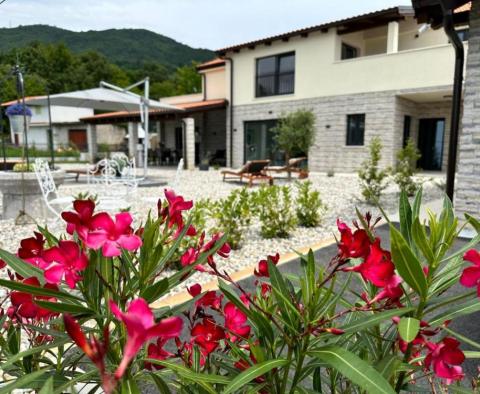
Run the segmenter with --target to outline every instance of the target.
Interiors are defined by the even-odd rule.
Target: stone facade
[[[445,118],[446,124],[444,151],[444,168],[448,149],[449,121],[451,102],[429,103],[419,103],[400,97],[404,94],[420,93],[420,90],[406,92],[400,91],[389,91],[326,97],[304,100],[281,101],[240,106],[234,106],[233,113],[234,122],[233,133],[233,167],[240,167],[244,162],[244,122],[274,119],[281,118],[282,114],[300,109],[311,109],[316,117],[316,132],[314,144],[309,153],[309,168],[314,171],[356,172],[368,155],[368,146],[373,136],[380,136],[383,145],[382,160],[382,166],[391,166],[395,164],[397,151],[402,147],[404,115],[412,116],[412,138],[417,138],[418,119],[423,118]],[[347,115],[365,113],[365,133],[363,146],[346,146],[346,129]],[[227,141],[229,141],[230,119],[227,115]],[[227,147],[227,158],[231,157]]]
[[[464,213],[469,213],[476,217],[480,216],[480,112],[480,1],[473,1],[470,16],[470,32],[467,61],[462,124],[462,128],[459,141],[455,201],[457,214],[462,217]]]

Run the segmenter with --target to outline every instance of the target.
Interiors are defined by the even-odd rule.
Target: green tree
[[[415,182],[413,177],[417,171],[417,162],[421,156],[413,140],[410,137],[405,147],[398,151],[397,156],[397,163],[395,168],[394,179],[395,183],[397,184],[401,191],[405,191],[408,196],[413,196],[419,188],[419,184]]]
[[[273,130],[275,134],[275,140],[279,148],[285,152],[286,160],[297,155],[308,155],[309,148],[313,145],[315,129],[315,115],[311,110],[301,109],[283,116],[279,121],[277,126]]]
[[[379,200],[383,191],[387,186],[387,179],[389,171],[386,169],[380,169],[380,162],[382,157],[381,153],[383,146],[380,137],[373,137],[369,146],[369,156],[362,164],[362,166],[358,172],[362,194],[367,203],[374,203]]]
[[[201,91],[201,77],[196,70],[196,63],[191,63],[193,64],[180,67],[176,70],[175,74],[174,79],[176,90],[176,94],[179,95],[197,93]]]

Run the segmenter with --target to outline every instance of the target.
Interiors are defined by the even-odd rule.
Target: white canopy
[[[54,106],[63,106],[72,107],[91,108],[96,110],[111,111],[124,111],[131,112],[140,110],[141,96],[130,93],[125,93],[106,88],[100,87],[91,89],[55,94],[50,96],[50,104]],[[162,109],[183,112],[181,108],[154,100],[149,100],[148,105],[150,109]],[[45,95],[44,97],[29,99],[27,104],[48,105],[48,100]]]

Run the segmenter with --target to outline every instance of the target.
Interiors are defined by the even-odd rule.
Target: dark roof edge
[[[307,34],[313,32],[319,31],[349,23],[356,22],[371,18],[383,16],[387,16],[388,14],[392,14],[392,18],[397,17],[414,16],[414,9],[410,6],[396,6],[377,11],[359,15],[352,17],[313,26],[292,31],[285,33],[264,38],[244,43],[223,48],[216,50],[216,52],[219,56],[223,56],[228,52],[229,52],[270,42]]]

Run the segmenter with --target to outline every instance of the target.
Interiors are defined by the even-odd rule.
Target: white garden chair
[[[61,218],[61,212],[70,206],[73,201],[73,197],[69,196],[59,197],[57,189],[47,161],[43,159],[37,158],[34,163],[34,169],[42,194],[46,206],[56,217]]]
[[[96,163],[95,166],[87,168],[87,183],[92,186],[91,193],[97,195],[99,199],[99,208],[105,210],[117,210],[121,208],[127,208],[131,204],[127,201],[131,200],[137,191],[138,183],[140,179],[136,177],[135,164],[133,159],[129,159],[124,155],[117,155],[110,159],[105,158]]]

